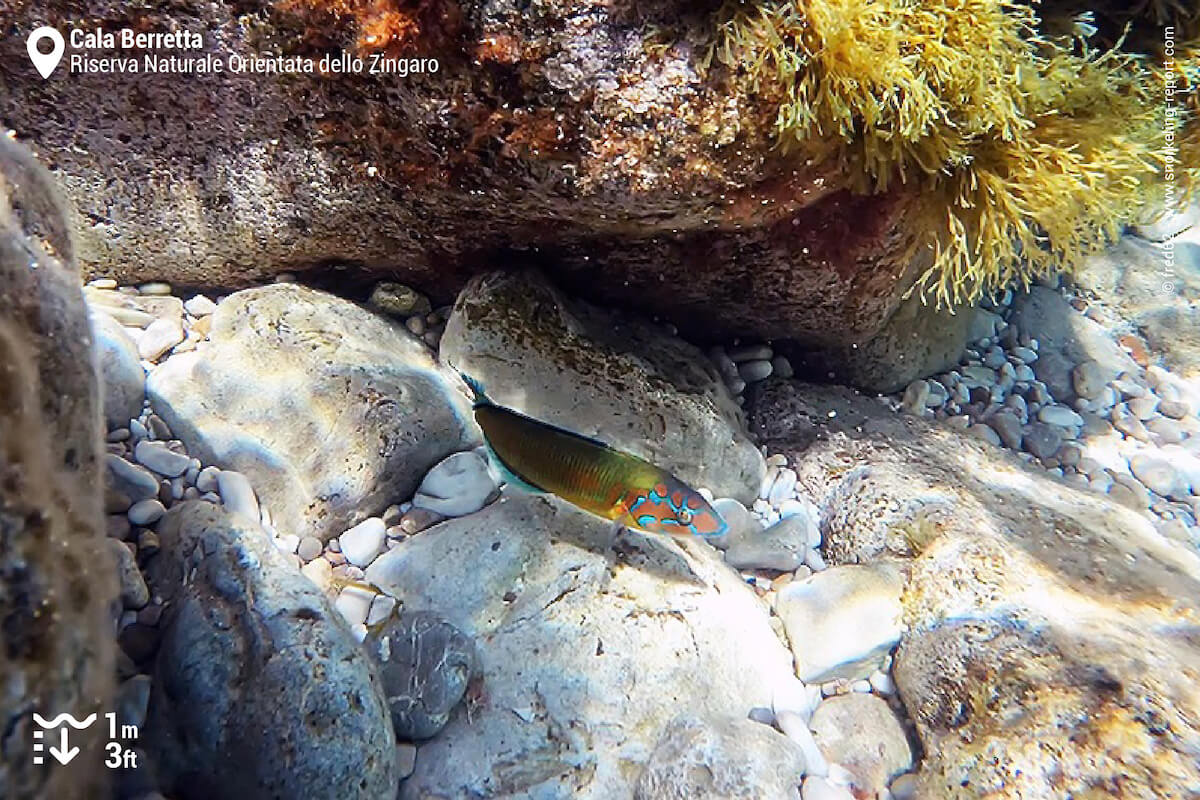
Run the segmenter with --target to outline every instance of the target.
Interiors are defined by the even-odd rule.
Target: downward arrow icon
[[[65,765],[69,763],[79,752],[79,747],[68,747],[68,737],[67,726],[63,725],[60,729],[60,747],[51,746],[48,751],[60,764]]]

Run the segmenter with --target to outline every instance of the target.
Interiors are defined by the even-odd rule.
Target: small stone
[[[386,620],[393,612],[397,606],[397,602],[395,598],[385,594],[379,594],[374,597],[365,623],[368,627],[376,625]]]
[[[986,423],[995,431],[1004,446],[1014,450],[1020,449],[1022,441],[1022,426],[1017,417],[1010,413],[1001,412],[993,415]]]
[[[805,555],[804,563],[808,567],[815,573],[827,569],[827,565],[820,551],[814,548],[809,548]]]
[[[376,592],[355,586],[347,586],[339,594],[333,605],[339,611],[346,620],[348,624],[352,626],[365,623]]]
[[[386,531],[382,518],[373,517],[367,519],[343,533],[339,538],[342,552],[350,563],[363,568],[369,566],[384,549]]]
[[[169,296],[172,292],[172,288],[169,283],[160,281],[142,283],[137,287],[140,294],[148,296]]]
[[[763,532],[740,537],[731,544],[725,552],[726,562],[736,569],[764,569],[790,571],[804,563],[807,551],[808,529],[812,524],[805,514],[783,519]]]
[[[138,664],[145,662],[152,656],[158,647],[159,633],[158,628],[135,622],[121,629],[118,638],[118,644],[123,652],[134,662]]]
[[[999,369],[1007,363],[1004,352],[1000,347],[992,347],[983,355],[982,363],[986,366],[994,370]]]
[[[210,315],[216,310],[216,304],[210,299],[203,295],[196,295],[184,302],[184,310],[194,317],[202,317]]]
[[[1118,475],[1108,489],[1109,496],[1114,500],[1136,511],[1143,511],[1149,508],[1151,499],[1148,490],[1138,481],[1128,476]]]
[[[297,551],[300,539],[293,534],[280,536],[275,538],[275,544],[278,549],[284,553],[293,554]]]
[[[985,424],[974,424],[967,430],[972,434],[977,437],[996,446],[999,446],[1003,443],[1000,437],[992,428]]]
[[[893,800],[917,800],[917,780],[915,774],[911,773],[905,773],[895,778],[892,782],[889,787]]]
[[[401,529],[410,535],[420,532],[446,519],[444,515],[426,508],[414,507],[404,513],[400,523]]]
[[[184,332],[181,323],[177,320],[162,318],[157,318],[146,327],[137,343],[138,353],[142,359],[153,362],[158,360],[164,353],[184,340]]]
[[[116,723],[120,725],[133,725],[140,729],[144,728],[151,690],[152,679],[150,675],[141,674],[132,677],[122,683],[118,688],[115,700],[116,712]]]
[[[154,556],[160,550],[160,542],[157,534],[153,530],[145,529],[138,534],[137,543],[139,557],[144,558],[148,558]]]
[[[475,667],[474,643],[468,637],[451,624],[428,612],[404,612],[369,631],[364,646],[375,662],[390,706],[393,725],[398,738],[409,740],[429,739],[444,727],[453,709],[462,699]]]
[[[818,705],[810,722],[814,738],[828,761],[843,767],[849,772],[852,784],[867,797],[875,797],[887,787],[892,778],[913,768],[913,755],[902,726],[885,701],[873,694],[853,693],[832,698]]]
[[[414,336],[422,336],[426,331],[426,324],[423,316],[411,316],[405,322],[405,326]]]
[[[926,408],[930,393],[930,384],[924,380],[915,380],[906,387],[901,403],[902,407],[910,413],[919,415]]]
[[[154,472],[167,477],[176,477],[184,474],[190,465],[191,458],[187,455],[173,452],[162,445],[148,440],[144,440],[138,443],[134,450],[134,457],[138,462]]]
[[[404,513],[407,509],[403,508],[399,505],[393,504],[386,509],[381,516],[386,528],[390,528],[400,524]]]
[[[804,755],[805,773],[809,776],[823,777],[828,774],[829,765],[815,741],[807,720],[799,714],[788,710],[776,710],[776,723],[782,732],[790,739],[799,746]]]
[[[129,538],[132,530],[130,522],[125,513],[111,513],[106,516],[106,536],[118,540],[124,540]]]
[[[876,692],[883,695],[890,695],[895,693],[895,685],[891,677],[888,673],[881,670],[876,670],[869,678],[869,683],[872,689]]]
[[[1127,436],[1144,442],[1149,441],[1149,433],[1142,422],[1129,408],[1127,403],[1121,403],[1114,407],[1112,414],[1112,425]]]
[[[777,377],[783,379],[788,379],[794,377],[794,370],[790,362],[785,356],[778,355],[771,359],[771,363],[773,374]]]
[[[473,513],[481,509],[497,487],[485,458],[476,449],[452,454],[428,471],[413,498],[413,505],[434,511],[446,517],[458,517]]]
[[[106,475],[109,487],[134,502],[157,496],[159,488],[158,479],[148,470],[138,465],[133,464],[118,456],[107,454],[105,458]]]
[[[1079,414],[1064,406],[1058,405],[1046,405],[1038,411],[1038,419],[1042,422],[1064,428],[1080,428],[1083,424],[1083,419]]]
[[[1189,413],[1189,408],[1186,402],[1178,400],[1161,400],[1158,406],[1158,411],[1164,416],[1175,420],[1182,419]]]
[[[317,558],[301,566],[301,573],[320,589],[327,593],[333,584],[333,568],[329,561],[323,558]]]
[[[209,492],[216,491],[218,487],[217,478],[220,472],[218,468],[214,466],[209,466],[200,470],[197,476],[195,483],[197,490],[201,492]]]
[[[314,537],[309,536],[300,540],[296,551],[298,555],[305,563],[319,557],[323,549],[321,541]]]
[[[220,495],[220,499],[225,508],[232,512],[241,514],[256,522],[261,521],[261,512],[257,499],[248,479],[240,472],[229,470],[221,470],[217,476],[217,490]]]
[[[770,506],[777,508],[783,501],[793,496],[797,480],[797,473],[792,469],[785,467],[778,471],[769,491],[767,499]]]
[[[1187,476],[1182,472],[1168,459],[1150,455],[1140,454],[1130,458],[1130,465],[1133,475],[1147,488],[1159,495],[1179,500],[1185,499],[1191,493]]]
[[[165,506],[157,499],[146,499],[132,505],[127,513],[131,524],[142,526],[150,525],[158,521],[166,512]]]
[[[848,788],[834,783],[824,776],[809,775],[804,778],[801,788],[801,800],[855,800],[855,796]]]
[[[1027,365],[1032,364],[1038,360],[1038,353],[1032,348],[1024,346],[1012,347],[1010,351],[1014,357],[1019,359]]]
[[[155,439],[162,440],[172,439],[172,433],[165,421],[155,414],[151,414],[147,420],[148,426]]]
[[[1139,420],[1143,422],[1150,419],[1156,415],[1159,402],[1157,398],[1152,395],[1145,396],[1131,399],[1125,404],[1130,412]]]
[[[1062,433],[1058,427],[1044,422],[1036,422],[1029,426],[1023,438],[1024,449],[1038,458],[1050,458],[1058,449],[1062,442]]]
[[[402,317],[413,315],[424,315],[431,312],[431,304],[429,300],[418,292],[403,284],[395,282],[379,282],[373,289],[367,305],[374,310],[393,316]]]
[[[410,776],[414,772],[417,753],[417,747],[409,743],[401,743],[397,745],[396,755],[397,767],[397,777],[402,780]]]
[[[794,581],[779,591],[775,611],[783,621],[796,659],[796,675],[807,683],[817,683],[836,678],[858,679],[867,676],[877,668],[882,658],[898,640],[900,633],[902,576],[890,567],[876,566],[840,565],[821,572],[804,581]]]
[[[773,367],[770,361],[764,360],[755,360],[753,361],[746,361],[738,364],[738,369],[739,377],[748,384],[766,379],[772,374]]]
[[[115,561],[122,605],[126,609],[141,609],[149,600],[149,591],[132,552],[123,542],[112,538],[106,538],[110,551],[113,555]]]

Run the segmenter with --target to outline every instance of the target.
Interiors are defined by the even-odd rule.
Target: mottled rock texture
[[[884,411],[875,401],[845,390],[771,380],[752,403],[755,427],[771,449],[793,456],[801,485],[821,509],[827,556],[835,563],[870,562],[884,555],[910,560],[910,573],[902,599],[905,626],[893,667],[897,686],[923,746],[918,795],[943,798],[1087,796],[1091,794],[1136,798],[1191,796],[1200,784],[1200,645],[1200,559],[1188,546],[1162,537],[1144,517],[1093,492],[1075,489],[997,448],[945,426]]]
[[[915,189],[904,185],[870,198],[847,192],[847,177],[782,156],[771,133],[778,102],[755,96],[709,53],[722,19],[717,2],[608,3],[601,0],[516,2],[286,0],[131,7],[111,0],[60,0],[17,7],[0,48],[0,94],[21,99],[7,106],[2,119],[52,164],[78,209],[82,261],[93,271],[131,280],[166,278],[180,284],[250,285],[277,270],[346,264],[340,279],[366,273],[411,282],[445,303],[475,270],[525,259],[543,263],[561,280],[606,301],[663,314],[694,336],[796,337],[815,344],[861,340],[881,326],[921,267],[898,262]],[[436,56],[441,68],[434,74],[284,76],[228,72],[195,76],[58,74],[45,81],[30,66],[23,37],[39,24],[68,28],[83,21],[87,28],[201,32],[204,48],[184,54],[346,56]],[[92,49],[92,56],[130,55]]]
[[[393,796],[397,785],[395,739],[381,685],[366,653],[319,589],[300,573],[257,524],[202,500],[174,506],[159,528],[162,550],[151,568],[152,586],[169,604],[162,623],[163,638],[155,666],[146,735],[165,792],[184,799],[215,797],[263,798],[305,797],[315,800],[367,800]]]
[[[438,365],[428,347],[402,327],[343,299],[299,285],[281,284],[236,292],[219,305],[213,317],[210,341],[195,351],[176,356],[151,375],[146,388],[156,410],[193,455],[210,464],[244,473],[281,533],[328,539],[414,492],[427,470],[451,453],[477,445],[480,440],[461,381]],[[285,414],[289,424],[279,426],[280,414]]]
[[[474,278],[459,296],[441,342],[441,360],[481,382],[494,402],[601,441],[660,465],[692,485],[708,487],[717,495],[750,502],[756,495],[765,470],[763,458],[743,431],[742,415],[713,364],[699,349],[642,317],[610,311],[565,296],[533,270],[514,273],[491,273]]]
[[[61,212],[60,200],[46,172],[23,149],[0,136],[0,629],[0,796],[11,799],[102,797],[109,775],[100,766],[102,740],[99,731],[70,731],[70,746],[83,749],[68,765],[33,765],[33,713],[49,719],[68,712],[80,719],[108,708],[113,686],[113,645],[108,610],[116,595],[114,567],[104,543],[100,467],[101,405],[88,321],[74,265],[73,244]]]

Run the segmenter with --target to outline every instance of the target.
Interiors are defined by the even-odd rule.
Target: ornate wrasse
[[[462,375],[474,394],[474,413],[494,459],[511,480],[529,490],[553,494],[589,512],[639,530],[656,533],[710,536],[726,533],[727,524],[702,495],[664,469],[634,455],[622,452],[604,443],[533,418],[492,402],[477,381]]]

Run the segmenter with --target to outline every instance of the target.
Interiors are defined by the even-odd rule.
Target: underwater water
[[[43,0],[0,5],[0,800],[334,799],[941,800],[945,798],[1200,798],[1200,9],[1181,2],[1079,5],[1061,0],[758,0],[726,3],[409,0],[255,0],[185,3]]]

